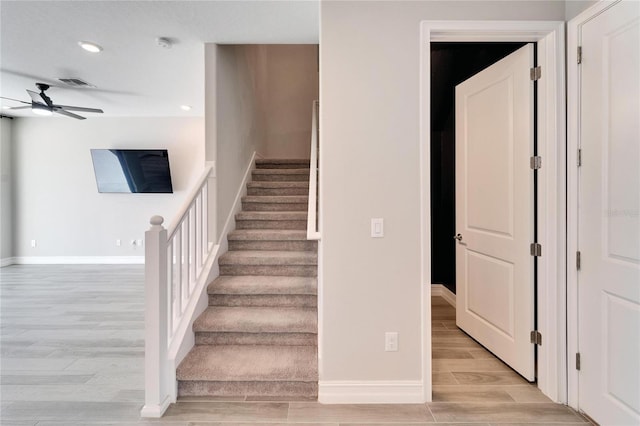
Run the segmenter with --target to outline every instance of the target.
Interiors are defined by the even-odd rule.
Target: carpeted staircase
[[[208,286],[209,306],[194,323],[195,345],[177,369],[178,396],[210,396],[297,400],[317,399],[317,242],[306,240],[306,232],[309,160],[256,160],[256,167],[247,186],[247,195],[242,200],[242,211],[236,215],[236,229],[228,235],[229,251],[219,258],[220,276]]]

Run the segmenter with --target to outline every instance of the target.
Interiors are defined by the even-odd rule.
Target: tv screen
[[[173,193],[167,150],[103,149],[90,149],[99,193]]]

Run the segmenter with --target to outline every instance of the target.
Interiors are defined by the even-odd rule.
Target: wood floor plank
[[[299,403],[291,402],[289,409],[289,415],[288,419],[291,421],[320,422],[337,422],[341,423],[350,422],[426,422],[430,423],[434,421],[432,415],[424,404],[361,404],[327,405],[314,402],[304,403]]]
[[[549,403],[445,403],[435,402],[428,405],[437,422],[460,422],[473,421],[496,422],[578,422],[582,420],[563,405]]]
[[[523,384],[527,382],[520,376],[512,372],[506,372],[498,371],[496,372],[453,372],[454,376],[459,383],[463,385],[468,384],[480,384],[503,385]]]

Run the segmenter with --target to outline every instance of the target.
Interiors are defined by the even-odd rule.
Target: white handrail
[[[168,405],[176,400],[175,363],[175,347],[179,344],[191,318],[190,312],[194,310],[200,296],[201,289],[205,287],[207,271],[211,264],[214,245],[209,242],[208,204],[209,181],[212,176],[212,167],[207,167],[167,231],[162,225],[164,219],[160,216],[153,216],[150,221],[152,226],[145,234],[145,404],[141,413],[143,417],[160,417]]]
[[[311,148],[310,159],[309,195],[308,200],[307,231],[307,240],[321,240],[321,235],[317,218],[318,206],[318,176],[319,166],[318,162],[319,158],[319,143],[318,138],[319,134],[318,119],[319,101],[313,101],[312,112]]]

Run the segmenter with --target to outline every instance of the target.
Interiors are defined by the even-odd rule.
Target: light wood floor
[[[7,426],[145,425],[201,426],[219,424],[291,423],[336,424],[428,424],[438,423],[483,425],[496,424],[548,424],[561,425],[584,424],[584,420],[566,407],[551,403],[538,390],[514,373],[455,327],[455,312],[443,299],[433,298],[433,314],[434,402],[426,404],[398,405],[322,405],[315,402],[231,401],[183,401],[171,407],[163,419],[157,421],[139,420],[139,411],[143,403],[143,266],[84,266],[13,266],[0,269],[0,425]]]

